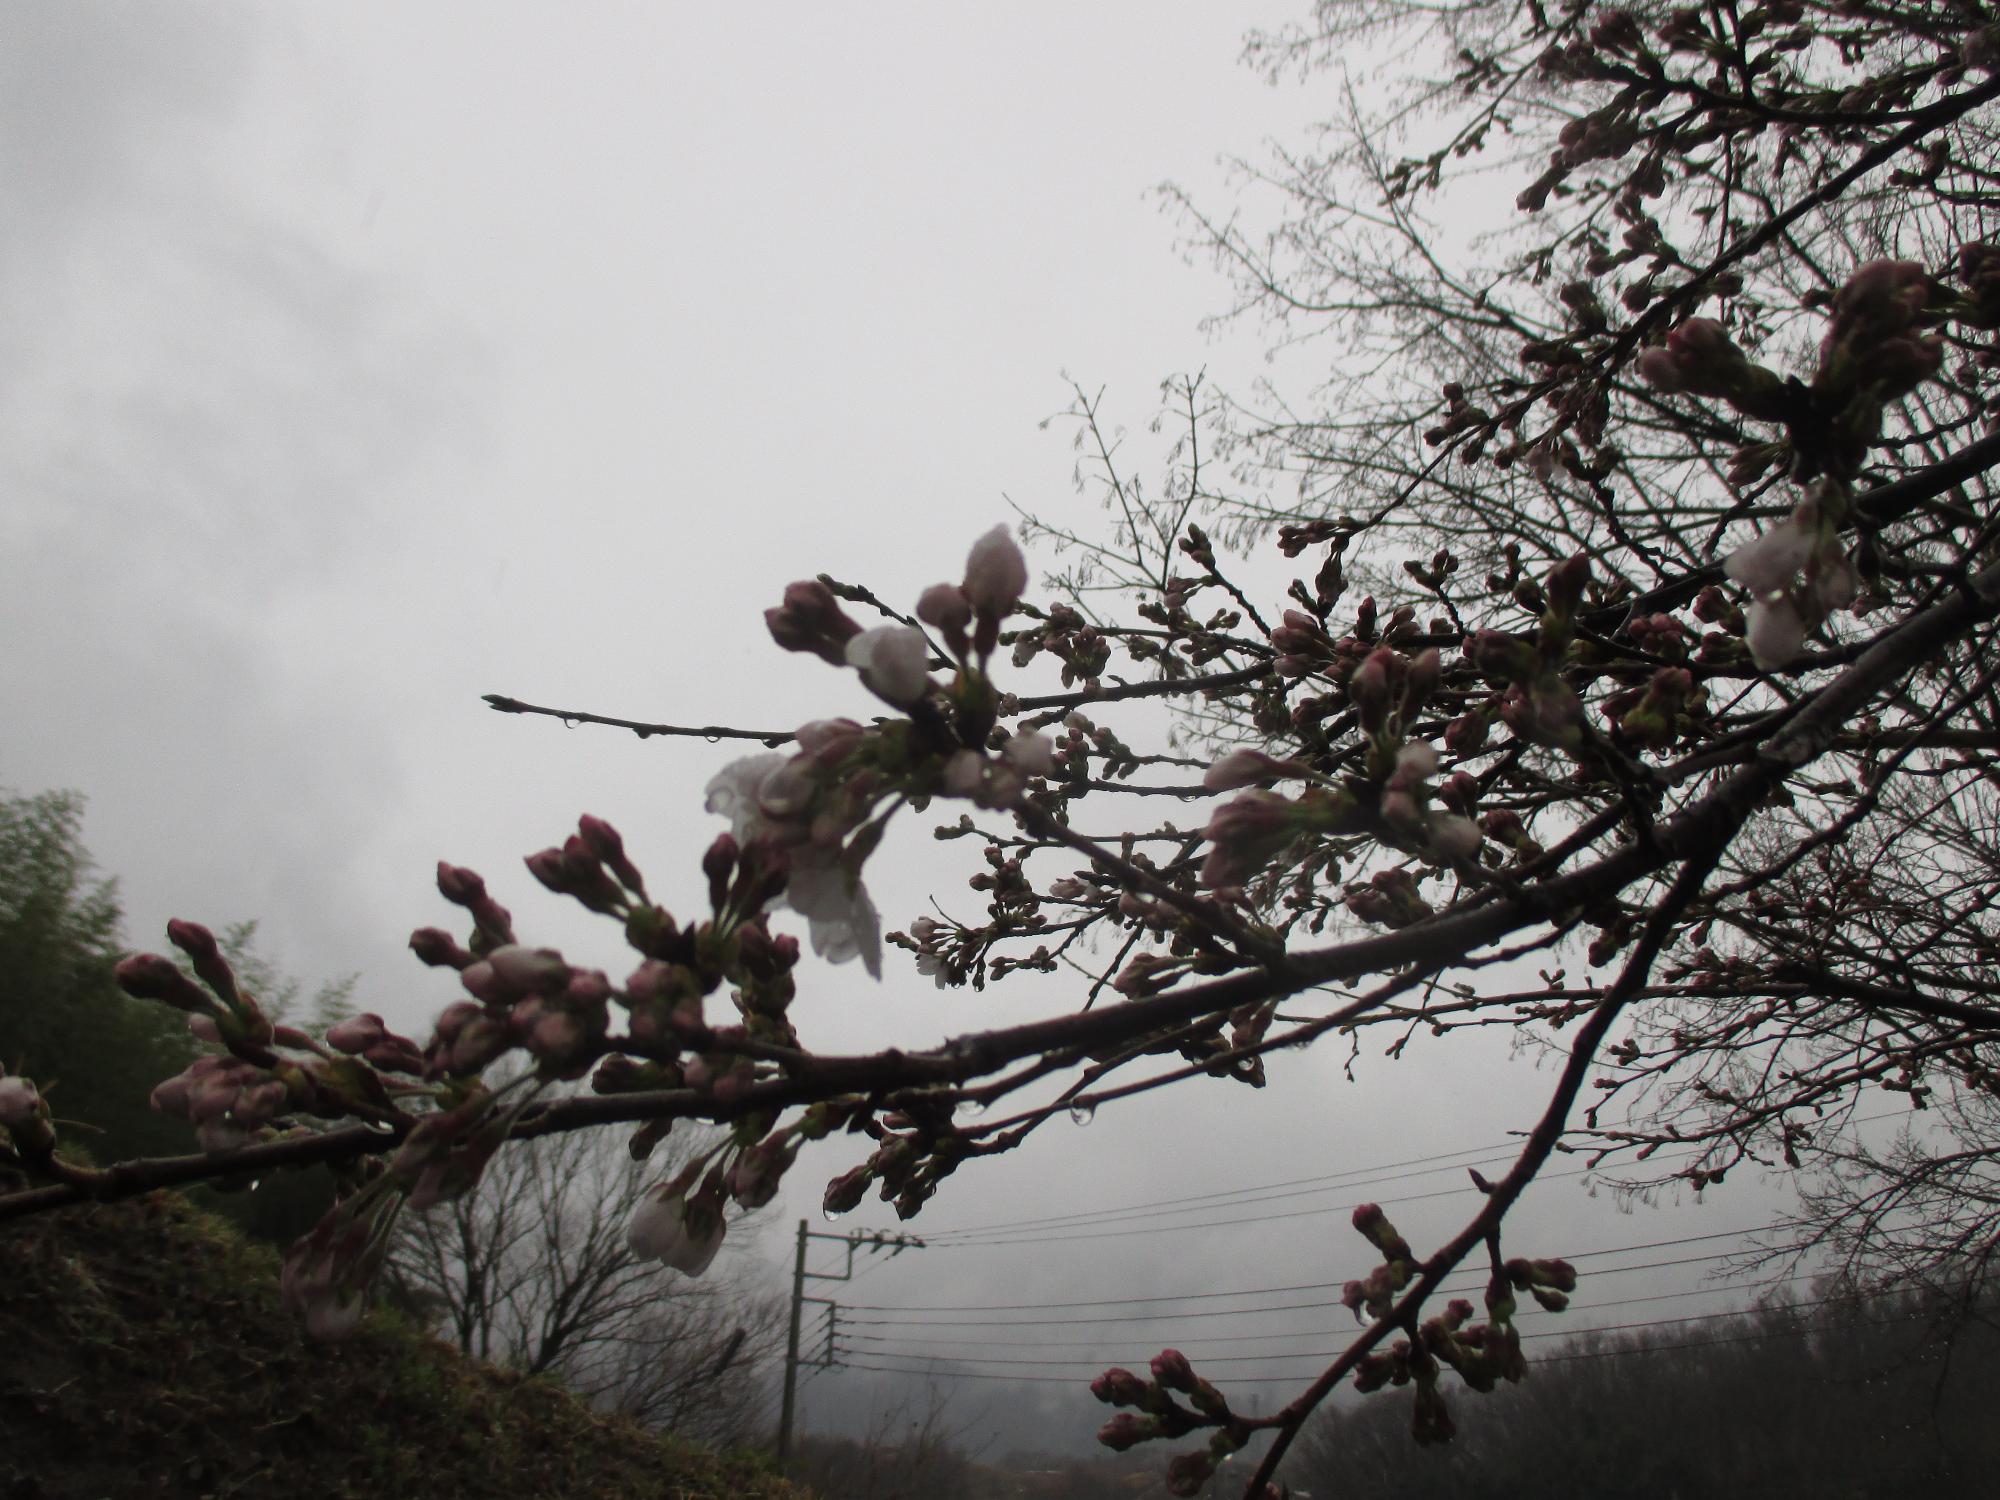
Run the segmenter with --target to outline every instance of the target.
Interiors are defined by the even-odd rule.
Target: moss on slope
[[[407,1500],[435,1497],[517,1497],[521,1500],[806,1500],[756,1458],[722,1456],[601,1417],[553,1385],[494,1372],[388,1314],[372,1314],[356,1337],[338,1345],[309,1344],[279,1306],[275,1258],[173,1195],[79,1209],[0,1227],[0,1500],[93,1500],[120,1496]]]

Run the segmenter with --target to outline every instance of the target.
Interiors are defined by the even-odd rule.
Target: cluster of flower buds
[[[460,1090],[460,1101],[422,1116],[389,1160],[389,1177],[400,1186],[411,1208],[421,1212],[441,1203],[461,1199],[476,1186],[488,1162],[506,1140],[517,1112],[502,1106],[499,1094],[473,1083]]]
[[[1813,391],[1833,407],[1854,395],[1879,403],[1904,396],[1937,373],[1942,361],[1943,341],[1920,330],[1937,317],[1938,290],[1925,268],[1915,262],[1883,259],[1861,265],[1833,297],[1830,323],[1822,343]]]
[[[1080,712],[1071,711],[1063,720],[1063,732],[1056,745],[1055,763],[1052,774],[1058,778],[1079,781],[1087,779],[1091,771],[1089,756],[1099,756],[1098,773],[1107,780],[1128,777],[1140,764],[1137,754],[1107,726],[1097,724]]]
[[[1357,917],[1366,922],[1399,930],[1434,914],[1433,909],[1420,893],[1416,876],[1406,869],[1398,867],[1375,872],[1366,884],[1350,887],[1344,893],[1344,905]]]
[[[892,1204],[899,1218],[912,1218],[967,1157],[968,1143],[952,1130],[947,1119],[919,1119],[897,1112],[881,1119],[859,1116],[851,1128],[860,1129],[878,1143],[868,1160],[829,1182],[822,1202],[828,1215],[844,1214],[858,1205],[873,1185],[882,1201]]]
[[[575,898],[589,910],[602,914],[624,916],[647,899],[643,877],[626,854],[620,835],[608,822],[588,814],[579,819],[579,831],[560,845],[529,856],[526,862],[531,873],[550,891]]]
[[[915,954],[917,973],[932,979],[936,989],[945,989],[953,982],[955,971],[950,950],[956,943],[960,929],[923,915],[912,922],[908,933],[891,933],[888,938],[889,943],[905,948]]]
[[[1567,586],[1582,570],[1574,566],[1581,559],[1573,559],[1550,571],[1547,588],[1537,591],[1545,609],[1536,641],[1530,642],[1496,630],[1480,629],[1467,636],[1463,652],[1483,677],[1503,687],[1497,704],[1475,705],[1453,722],[1444,736],[1447,747],[1462,754],[1478,749],[1494,713],[1522,741],[1574,753],[1584,740],[1584,719],[1581,701],[1559,670],[1573,632],[1581,585]]]
[[[1168,1465],[1167,1490],[1176,1497],[1200,1494],[1219,1464],[1241,1449],[1252,1429],[1230,1410],[1227,1400],[1213,1384],[1197,1374],[1185,1354],[1170,1348],[1152,1358],[1149,1379],[1122,1367],[1109,1368],[1091,1382],[1091,1392],[1098,1400],[1121,1409],[1097,1433],[1100,1444],[1121,1452],[1143,1442],[1181,1437],[1204,1426],[1214,1428],[1207,1446],[1177,1455]]]
[[[1061,679],[1065,686],[1080,683],[1095,683],[1110,664],[1113,648],[1111,640],[1072,606],[1056,603],[1048,608],[1039,627],[1023,629],[1014,636],[1011,660],[1015,667],[1024,667],[1044,650],[1061,662]]]
[[[1965,289],[1958,315],[1965,322],[1982,329],[2000,329],[2000,244],[1974,243],[1961,247],[1957,256],[1958,276]],[[2000,39],[2000,25],[1992,30]]]
[[[1501,1274],[1513,1290],[1528,1292],[1545,1311],[1561,1312],[1566,1310],[1578,1280],[1574,1267],[1567,1261],[1555,1258],[1543,1259],[1513,1258],[1504,1263]]]
[[[189,1014],[191,1030],[204,1039],[219,1043],[251,1061],[269,1063],[276,1032],[254,998],[242,990],[213,933],[193,921],[173,920],[167,926],[169,941],[182,950],[202,985],[197,987],[172,961],[159,954],[133,954],[120,961],[113,973],[121,988],[136,998],[157,1000]],[[294,1031],[286,1039],[295,1045],[305,1039]]]
[[[1348,1281],[1343,1288],[1342,1303],[1359,1319],[1363,1314],[1378,1319],[1388,1316],[1396,1295],[1409,1285],[1416,1268],[1411,1248],[1377,1203],[1364,1203],[1354,1208],[1351,1223],[1385,1258],[1366,1278]]]
[[[1335,643],[1320,620],[1305,611],[1287,609],[1279,625],[1271,631],[1270,641],[1276,655],[1273,665],[1281,676],[1297,679],[1320,671],[1336,661],[1339,654]]]
[[[1682,394],[1725,401],[1745,415],[1762,420],[1781,421],[1794,414],[1798,407],[1782,376],[1753,361],[1738,347],[1719,320],[1698,316],[1687,320],[1670,332],[1663,346],[1646,349],[1635,362],[1637,372],[1663,394]]]
[[[516,943],[511,914],[488,894],[482,878],[471,870],[440,862],[436,874],[437,887],[446,900],[467,910],[475,923],[469,950],[474,956],[482,955],[494,948]]]
[[[1551,1312],[1563,1310],[1576,1283],[1575,1271],[1566,1261],[1515,1259],[1498,1266],[1485,1291],[1487,1320],[1473,1323],[1475,1309],[1469,1301],[1456,1299],[1416,1328],[1416,1339],[1402,1339],[1361,1357],[1355,1368],[1354,1387],[1365,1394],[1390,1386],[1415,1388],[1413,1435],[1420,1444],[1448,1442],[1455,1430],[1438,1381],[1442,1368],[1450,1368],[1474,1391],[1491,1392],[1500,1380],[1519,1381],[1527,1371],[1514,1321],[1516,1291],[1526,1291]],[[1394,1316],[1396,1298],[1413,1280],[1416,1268],[1409,1246],[1376,1204],[1365,1204],[1355,1210],[1354,1225],[1385,1258],[1367,1279],[1347,1283],[1342,1300],[1356,1315],[1381,1320]]]
[[[1420,844],[1424,852],[1443,865],[1476,857],[1481,841],[1477,824],[1461,812],[1434,812],[1426,806],[1434,792],[1428,783],[1440,767],[1437,752],[1428,742],[1417,740],[1404,743],[1396,752],[1388,777],[1383,784],[1379,808],[1383,820],[1393,831]],[[1470,778],[1457,789],[1462,793]]]
[[[151,1093],[151,1108],[165,1115],[189,1121],[195,1126],[197,1141],[206,1152],[223,1153],[248,1145],[292,1107],[293,1101],[287,1085],[266,1068],[237,1057],[221,1054],[206,1054],[195,1059],[183,1072],[157,1085]]]
[[[781,850],[787,867],[766,900],[779,896],[809,921],[814,952],[834,963],[857,957],[879,978],[882,940],[878,915],[862,881],[862,870],[895,806],[945,791],[994,808],[1018,802],[1030,777],[1047,774],[1053,763],[1049,741],[1038,735],[1013,735],[990,758],[984,751],[995,725],[998,697],[985,673],[1003,622],[1017,607],[1028,580],[1025,560],[1003,526],[994,528],[971,547],[962,584],[937,584],[921,595],[916,618],[936,630],[960,668],[944,696],[929,675],[930,647],[921,631],[898,623],[864,631],[841,611],[833,587],[823,580],[795,583],[765,619],[779,645],[856,668],[869,691],[910,716],[866,729],[851,720],[820,720],[799,729],[797,753],[748,756],[724,768],[707,786],[707,808],[731,819],[733,836],[742,846]]]
[[[1659,667],[1644,688],[1627,689],[1605,700],[1604,711],[1625,743],[1643,749],[1666,750],[1680,738],[1686,721],[1704,693],[1691,670],[1680,667]]]
[[[1241,888],[1295,842],[1310,835],[1329,836],[1362,831],[1368,822],[1356,798],[1344,789],[1313,786],[1295,800],[1271,791],[1256,790],[1244,791],[1215,810],[1203,832],[1211,847],[1201,868],[1201,883],[1212,890]]]
[[[152,1093],[153,1109],[192,1122],[202,1149],[219,1155],[268,1137],[290,1115],[300,1112],[333,1119],[350,1115],[380,1121],[394,1114],[387,1094],[370,1066],[337,1057],[294,1027],[273,1025],[253,997],[242,989],[211,931],[196,923],[177,920],[168,924],[169,939],[184,952],[201,983],[197,985],[168,957],[146,953],[126,956],[113,971],[118,984],[136,998],[157,1000],[187,1014],[189,1030],[199,1039],[226,1050],[198,1057],[184,1072],[159,1084]],[[409,1062],[408,1051],[396,1053],[399,1062]]]

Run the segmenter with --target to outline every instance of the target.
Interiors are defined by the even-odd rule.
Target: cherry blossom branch
[[[1254,1424],[1276,1428],[1276,1435],[1244,1490],[1246,1500],[1262,1498],[1306,1419],[1374,1346],[1395,1330],[1413,1326],[1418,1313],[1469,1253],[1497,1236],[1507,1215],[1546,1163],[1567,1128],[1569,1116],[1621,1011],[1641,987],[1678,921],[1695,900],[1727,843],[1726,834],[1688,862],[1650,921],[1619,976],[1577,1034],[1569,1058],[1548,1103],[1507,1175],[1487,1188],[1487,1200],[1481,1211],[1425,1263],[1416,1279],[1387,1315],[1378,1318],[1302,1393],[1279,1412]]]
[[[501,694],[485,694],[482,699],[495,711],[513,714],[548,716],[560,720],[567,725],[590,724],[629,730],[642,740],[656,736],[701,738],[711,742],[727,739],[755,740],[773,749],[794,739],[792,731],[758,731],[714,725],[685,726],[620,718],[582,710],[567,710],[535,705]]]

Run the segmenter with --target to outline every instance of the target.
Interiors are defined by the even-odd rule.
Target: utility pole
[[[829,1326],[824,1355],[811,1366],[822,1369],[835,1364],[834,1323],[838,1306],[829,1299],[805,1296],[806,1279],[841,1281],[852,1279],[856,1249],[889,1253],[892,1257],[908,1248],[925,1248],[924,1240],[912,1235],[874,1231],[834,1233],[811,1230],[806,1218],[798,1222],[778,1446],[778,1456],[781,1466],[789,1460],[796,1407],[797,1372],[801,1366],[800,1352],[803,1307],[807,1302],[825,1304],[829,1309]],[[845,1247],[845,1260],[842,1272],[816,1272],[807,1270],[808,1243],[812,1240],[832,1241]]]

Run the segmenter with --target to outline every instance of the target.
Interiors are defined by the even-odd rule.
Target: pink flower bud
[[[862,628],[844,613],[829,586],[816,579],[795,582],[786,588],[781,606],[764,611],[767,628],[778,645],[789,651],[812,652],[835,666],[844,664],[846,645]]]
[[[865,1164],[854,1168],[830,1182],[823,1197],[823,1209],[831,1215],[851,1211],[863,1198],[874,1176],[872,1169]]]
[[[333,1049],[349,1055],[358,1055],[386,1040],[389,1034],[381,1017],[373,1013],[362,1013],[337,1023],[326,1032],[325,1040]]]
[[[1242,748],[1224,754],[1204,773],[1203,786],[1208,791],[1229,791],[1297,776],[1304,770],[1293,762],[1276,758],[1256,749]]]
[[[1132,1412],[1121,1411],[1099,1429],[1096,1440],[1114,1451],[1123,1452],[1139,1443],[1159,1436],[1158,1424],[1153,1419],[1139,1416]]]
[[[1175,1349],[1165,1349],[1151,1360],[1151,1372],[1154,1380],[1167,1389],[1186,1392],[1192,1390],[1196,1378],[1190,1363],[1184,1354]]]
[[[1398,752],[1391,778],[1392,784],[1414,787],[1435,774],[1439,766],[1437,751],[1425,741],[1412,741],[1405,744]]]
[[[215,1003],[212,997],[193,983],[172,960],[163,955],[146,953],[130,955],[119,962],[114,970],[114,978],[121,988],[136,998],[156,1000],[185,1011],[200,1012],[212,1009]]]
[[[600,818],[586,814],[579,818],[579,836],[592,856],[608,865],[615,865],[626,859],[620,836],[612,825]]]
[[[565,894],[569,885],[569,878],[562,849],[551,846],[525,857],[524,863],[531,874],[547,889],[558,894]]]
[[[448,967],[462,971],[474,962],[473,956],[462,947],[450,933],[436,927],[428,927],[413,931],[408,944],[422,963],[434,967]]]
[[[221,955],[216,939],[208,929],[197,923],[176,919],[167,923],[167,934],[172,943],[183,950],[198,966],[202,963],[220,961]]]
[[[1390,702],[1392,673],[1403,664],[1399,653],[1387,647],[1377,647],[1349,677],[1348,692],[1363,732],[1371,734],[1379,732],[1386,722]]]
[[[858,722],[846,717],[811,721],[799,727],[794,736],[801,753],[817,767],[831,768],[862,746],[867,732]]]
[[[1101,1402],[1120,1407],[1137,1405],[1147,1393],[1148,1383],[1129,1369],[1114,1367],[1103,1372],[1091,1382],[1090,1391]]]
[[[1479,829],[1470,819],[1455,815],[1437,815],[1431,819],[1429,834],[1432,849],[1445,860],[1455,861],[1476,857],[1482,841]]]
[[[994,528],[976,541],[969,555],[963,591],[975,612],[985,620],[998,621],[1010,613],[1027,588],[1028,574],[1025,558],[1002,524]]]
[[[1201,883],[1211,888],[1241,886],[1299,835],[1304,825],[1300,805],[1274,792],[1245,791],[1213,812],[1204,833],[1213,846],[1201,871]]]
[[[448,902],[467,907],[487,896],[482,878],[472,870],[439,861],[436,878],[439,891]]]
[[[506,945],[493,950],[485,959],[500,984],[516,994],[554,992],[568,982],[571,970],[559,951],[552,948],[531,949],[520,945]]]
[[[915,612],[917,618],[940,632],[951,651],[962,658],[967,648],[966,628],[972,621],[973,607],[964,590],[957,586],[940,583],[930,587],[920,596]]]
[[[788,1146],[784,1134],[774,1134],[738,1157],[731,1169],[728,1180],[729,1194],[746,1210],[764,1206],[775,1198],[785,1172],[795,1158],[796,1148]]]
[[[1665,348],[1656,347],[1647,349],[1636,358],[1634,367],[1638,374],[1656,389],[1665,394],[1677,394],[1685,387],[1679,361]]]

